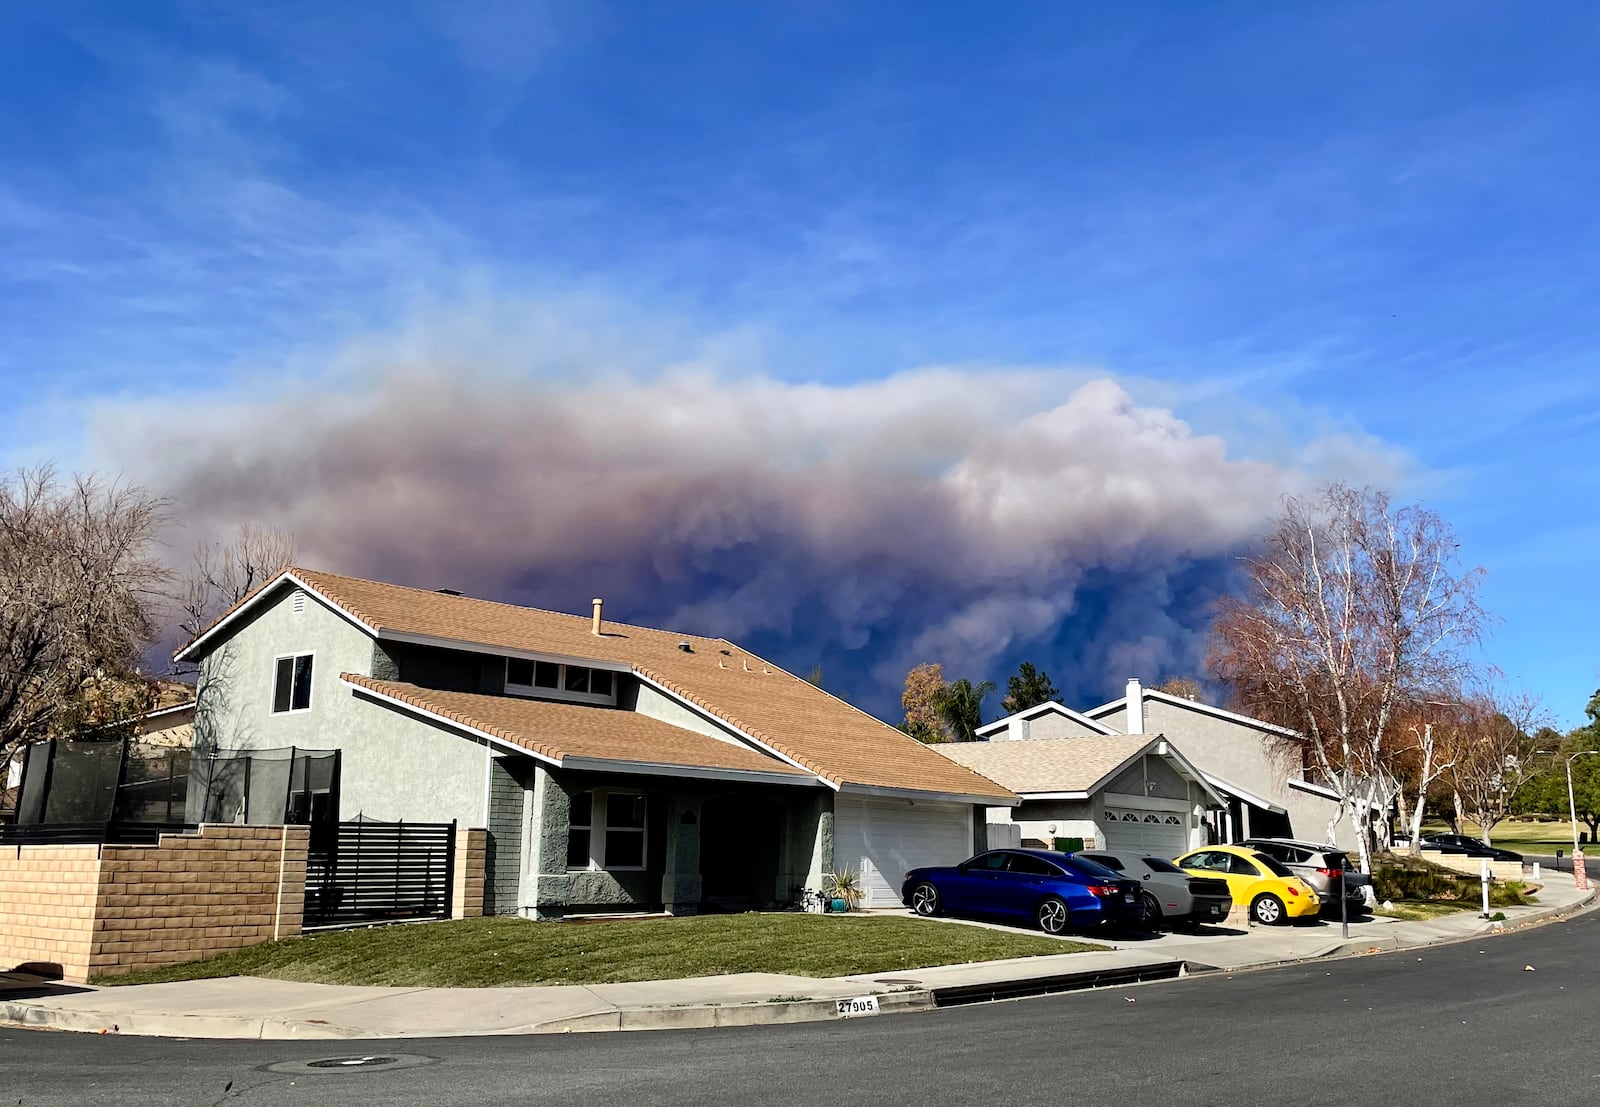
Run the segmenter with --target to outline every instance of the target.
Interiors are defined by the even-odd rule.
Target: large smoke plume
[[[252,406],[239,397],[124,417],[103,436],[122,467],[171,492],[188,527],[173,548],[250,521],[280,525],[297,535],[303,563],[328,570],[582,613],[593,595],[605,597],[608,618],[733,638],[798,673],[821,663],[827,687],[886,717],[897,718],[899,683],[909,665],[941,660],[949,674],[999,679],[1025,658],[1051,671],[1068,697],[1081,703],[1115,690],[1128,675],[1155,677],[1198,670],[1209,603],[1229,584],[1234,556],[1259,530],[1283,491],[1306,479],[1290,467],[1229,458],[1222,439],[1197,434],[1166,410],[1138,405],[1111,379],[1061,374],[923,370],[850,385],[797,384],[695,368],[566,377],[463,370],[416,357],[331,384],[283,387]]]

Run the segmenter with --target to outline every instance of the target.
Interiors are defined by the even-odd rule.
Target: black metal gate
[[[304,910],[304,927],[348,926],[412,919],[446,919],[451,916],[456,823],[388,823],[360,819],[337,824],[336,833],[320,843],[314,838],[308,858]]]

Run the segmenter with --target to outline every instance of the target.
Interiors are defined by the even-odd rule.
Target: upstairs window
[[[313,655],[309,653],[277,658],[275,662],[274,686],[272,708],[274,714],[305,711],[310,709],[313,666]]]
[[[505,674],[505,688],[510,694],[537,695],[574,702],[612,704],[616,702],[616,675],[611,671],[584,666],[519,658],[507,658]]]

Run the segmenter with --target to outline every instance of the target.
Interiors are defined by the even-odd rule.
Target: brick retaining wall
[[[163,835],[155,846],[29,845],[0,847],[0,972],[29,964],[72,983],[206,957],[301,933],[309,830],[303,826],[248,826],[220,824],[202,826],[197,833]],[[454,884],[454,918],[483,915],[487,838],[484,828],[463,828],[458,831]]]

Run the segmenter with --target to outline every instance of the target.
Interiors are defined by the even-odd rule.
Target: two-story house
[[[1017,803],[1015,794],[729,641],[621,624],[604,618],[601,601],[584,617],[292,568],[253,594],[177,654],[200,665],[194,728],[196,774],[213,751],[338,750],[337,817],[485,825],[491,837],[486,910],[542,917],[601,910],[694,910],[788,903],[831,871],[848,870],[862,878],[868,906],[897,905],[903,872],[918,865],[955,863],[984,843],[984,809]]]
[[[1021,806],[991,808],[990,821],[1020,823],[1022,839],[1047,842],[1053,837],[1077,837],[1103,848],[1148,851],[1168,857],[1210,842],[1236,842],[1252,836],[1328,839],[1353,850],[1356,836],[1348,818],[1341,819],[1337,793],[1307,778],[1302,736],[1294,731],[1193,700],[1145,688],[1139,680],[1129,680],[1125,697],[1080,713],[1056,703],[1042,704],[988,724],[977,731],[981,742],[945,747],[947,755],[1021,794]]]

